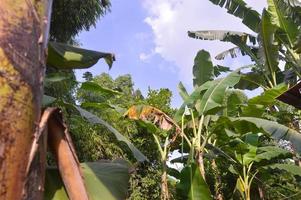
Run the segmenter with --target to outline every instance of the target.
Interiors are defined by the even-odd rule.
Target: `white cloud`
[[[150,58],[154,55],[154,52],[152,52],[148,54],[146,53],[140,53],[139,58],[142,62],[149,62]]]
[[[251,32],[248,28],[241,24],[241,20],[226,13],[226,10],[214,5],[208,0],[144,0],[143,4],[149,16],[144,21],[152,28],[153,34],[153,38],[155,47],[153,51],[161,56],[166,60],[174,63],[177,68],[175,70],[179,72],[179,79],[180,79],[187,83],[191,83],[192,75],[191,71],[193,64],[193,60],[195,55],[199,49],[205,49],[210,51],[212,55],[214,55],[233,46],[231,44],[212,41],[204,41],[191,39],[187,35],[187,30],[208,30],[217,29],[236,30],[240,31]],[[265,4],[265,1],[261,0],[249,0],[251,6],[255,6],[256,9],[261,10]],[[141,54],[140,59],[145,59],[149,58],[147,54]]]

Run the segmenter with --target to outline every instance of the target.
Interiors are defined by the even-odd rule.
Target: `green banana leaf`
[[[235,72],[232,72],[226,77],[221,80],[216,84],[212,85],[204,94],[201,100],[199,105],[197,106],[197,110],[199,113],[199,115],[207,114],[210,110],[211,111],[221,108],[223,103],[224,97],[225,92],[228,87],[232,87],[239,82],[240,78],[240,75]]]
[[[187,91],[182,82],[181,81],[178,85],[178,89],[179,93],[183,100],[184,101],[186,101],[189,97],[189,95]]]
[[[269,165],[262,168],[268,169],[266,168],[275,169],[276,169],[288,172],[289,173],[294,175],[301,176],[301,169],[300,167],[293,164],[271,164],[273,165]]]
[[[92,66],[97,63],[99,59],[104,58],[107,64],[108,64],[109,68],[111,68],[114,61],[115,61],[115,57],[113,54],[109,53],[105,53],[96,51],[88,50],[65,44],[61,43],[53,42],[49,42],[48,47],[48,55],[46,65],[60,69],[79,69],[88,68]]]
[[[273,105],[275,102],[277,97],[284,93],[284,92],[288,90],[288,86],[284,84],[281,84],[265,91],[264,92],[264,93],[258,96],[251,98],[248,103],[251,104],[258,104],[262,105],[267,106]]]
[[[247,98],[243,92],[241,90],[231,89],[232,90],[227,90],[224,98],[223,107],[224,105],[223,114],[225,116],[234,117],[238,116],[240,106],[246,103],[247,102]]]
[[[257,150],[257,154],[254,159],[254,161],[259,162],[263,160],[270,160],[281,157],[288,158],[288,157],[292,157],[292,154],[287,150],[274,146],[266,146],[262,147],[258,147]]]
[[[264,119],[252,117],[240,117],[238,118],[233,118],[230,120],[235,121],[245,121],[250,122],[256,125],[257,127],[262,129],[267,133],[277,140],[282,139],[290,141],[293,147],[296,152],[301,153],[301,134],[298,132],[285,126],[273,121],[271,121]]]
[[[179,197],[180,195],[183,199],[194,200],[212,200],[212,197],[208,186],[202,177],[202,176],[199,169],[195,163],[192,163],[184,168],[181,172],[180,177],[180,181],[177,185],[177,193]]]
[[[197,101],[201,99],[205,91],[209,89],[212,86],[218,83],[221,79],[215,79],[217,80],[209,81],[207,82],[197,88],[189,95],[181,106],[176,113],[174,117],[174,120],[177,122],[181,121],[182,116],[185,111],[185,107],[194,108]],[[181,93],[184,91],[178,91]],[[180,86],[178,89],[181,90]]]
[[[93,92],[97,92],[107,95],[120,95],[121,93],[117,91],[107,88],[103,87],[98,84],[94,82],[84,82],[83,84],[82,82],[80,89]]]
[[[261,74],[257,72],[250,72],[246,73],[241,73],[241,78],[239,82],[235,85],[235,88],[245,90],[245,89],[249,90],[253,90],[266,85],[265,80]]]
[[[285,1],[281,0],[268,0],[268,11],[271,16],[271,23],[281,29],[281,33],[279,33],[283,36],[284,34],[288,42],[290,47],[294,47],[293,46],[296,41],[298,34],[298,25],[293,22],[292,18],[289,17],[285,11],[287,10],[288,5]]]
[[[90,200],[98,200],[102,199],[107,200],[124,200],[127,195],[129,179],[129,168],[125,161],[118,160],[116,161],[102,161],[86,163],[81,164],[85,184]],[[58,169],[52,168],[46,171],[44,200],[67,200],[69,199],[63,183],[60,176]]]
[[[198,87],[205,83],[205,82],[210,81],[214,79],[214,69],[209,52],[208,52],[204,50],[200,50],[197,54],[194,61],[193,72],[193,83],[194,87]]]
[[[274,39],[276,28],[272,23],[271,21],[271,17],[265,9],[263,10],[262,21],[260,27],[259,41],[261,45],[259,45],[259,53],[260,57],[263,61],[265,68],[266,72],[271,75],[275,74],[279,70],[278,63],[279,55],[278,50],[279,52],[279,46],[276,45]]]
[[[219,65],[215,65],[217,66],[214,66],[214,73],[215,77],[217,77],[223,73],[227,72],[231,72],[231,69],[228,67]]]
[[[112,105],[108,103],[103,102],[99,103],[95,102],[85,102],[81,104],[81,107],[84,108],[90,108],[101,109],[99,110],[104,109],[112,109],[116,108]]]
[[[214,4],[219,6],[223,8],[224,7],[229,11],[227,12],[233,15],[242,19],[242,23],[246,25],[248,27],[255,32],[258,32],[258,28],[260,21],[260,14],[256,11],[247,6],[247,4],[242,0],[208,0],[210,1]]]

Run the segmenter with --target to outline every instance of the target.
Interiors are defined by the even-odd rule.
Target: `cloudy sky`
[[[226,13],[226,10],[214,5],[208,0],[111,0],[112,5],[111,12],[106,15],[98,22],[96,27],[87,32],[83,32],[79,35],[79,39],[83,47],[95,50],[115,53],[117,60],[110,71],[102,60],[89,70],[95,75],[106,72],[115,78],[119,75],[127,74],[131,74],[136,88],[142,89],[143,94],[146,94],[149,86],[153,89],[168,88],[173,91],[173,97],[172,106],[178,106],[182,103],[177,91],[177,85],[181,80],[190,92],[192,89],[192,72],[193,60],[198,50],[205,49],[209,51],[213,57],[218,53],[231,47],[231,44],[212,41],[204,41],[188,38],[187,33],[188,30],[219,30],[221,29],[241,31],[252,33],[248,28],[242,25],[240,19],[234,17]],[[234,68],[243,65],[248,64],[250,61],[245,58],[239,58],[237,59],[227,59],[221,63],[213,59],[213,62],[227,65]],[[261,13],[266,4],[266,0],[245,0],[249,5]],[[79,80],[86,70],[78,70],[76,74]]]

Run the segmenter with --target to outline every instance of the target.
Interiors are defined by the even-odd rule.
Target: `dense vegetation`
[[[193,38],[211,40],[219,40],[223,42],[232,42],[236,47],[217,55],[215,59],[223,59],[230,54],[232,58],[237,57],[239,52],[244,56],[250,56],[254,64],[231,73],[231,67],[216,66],[212,63],[210,54],[203,49],[197,53],[193,70],[195,90],[189,95],[181,82],[178,89],[185,103],[177,110],[170,108],[171,92],[167,89],[153,90],[149,89],[147,97],[143,97],[139,90],[134,91],[131,75],[123,75],[114,79],[105,73],[94,77],[88,72],[84,73],[85,83],[77,83],[73,76],[67,76],[64,87],[61,82],[52,82],[46,91],[52,96],[56,94],[56,105],[63,106],[59,102],[79,103],[84,108],[107,122],[136,146],[146,156],[148,160],[138,164],[128,148],[116,139],[106,127],[88,122],[79,114],[64,108],[72,136],[80,161],[96,161],[102,159],[112,160],[122,158],[133,164],[135,172],[131,176],[127,199],[264,199],[300,198],[299,160],[300,143],[298,113],[295,109],[276,100],[278,96],[287,90],[287,84],[295,84],[299,76],[300,60],[298,46],[298,20],[300,8],[290,2],[269,0],[267,9],[261,15],[240,1],[230,1],[226,4],[216,1],[211,2],[227,9],[232,14],[243,19],[243,23],[258,35],[226,30],[212,31],[189,31],[188,35]],[[244,89],[252,90],[260,86],[264,91],[262,95],[249,99],[243,94]],[[183,169],[173,169],[166,165],[167,160],[172,163],[182,163]],[[182,156],[169,161],[168,156],[173,151],[179,151]],[[76,35],[68,30],[68,34],[61,34],[72,39]],[[286,62],[285,69],[280,69],[279,60]],[[219,78],[220,74],[229,73],[225,78]],[[87,23],[81,26],[88,29]],[[56,92],[51,91],[55,88]]]
[[[54,0],[46,72],[44,83],[43,110],[47,113],[47,108],[56,107],[48,125],[48,133],[41,133],[36,142],[47,150],[47,144],[40,142],[39,137],[48,139],[51,152],[47,157],[46,184],[42,194],[47,199],[67,199],[77,195],[65,172],[66,163],[62,163],[61,154],[55,146],[54,127],[62,128],[62,136],[59,141],[68,143],[63,153],[73,154],[65,159],[74,161],[79,178],[71,182],[82,182],[84,190],[91,199],[130,199],[134,200],[161,199],[221,200],[226,199],[301,199],[301,161],[300,112],[292,106],[280,102],[276,99],[300,79],[301,49],[301,5],[295,0],[267,0],[268,6],[261,14],[246,5],[243,0],[209,0],[214,4],[219,6],[240,19],[255,35],[241,32],[226,30],[207,31],[207,30],[188,31],[188,37],[205,40],[218,40],[222,42],[231,42],[235,47],[216,55],[215,59],[225,59],[226,57],[249,56],[253,64],[234,70],[229,66],[214,65],[210,53],[205,50],[198,50],[192,68],[194,90],[189,94],[183,84],[179,82],[178,89],[183,101],[181,107],[175,109],[171,107],[172,92],[165,88],[156,90],[150,88],[144,97],[139,89],[135,90],[131,75],[121,75],[115,79],[105,73],[94,76],[88,70],[84,75],[85,82],[78,82],[72,70],[79,68],[89,68],[103,57],[110,69],[115,59],[113,54],[86,50],[70,45],[77,45],[81,42],[76,40],[76,35],[83,30],[87,30],[110,9],[110,1],[89,0],[84,4],[80,1]],[[40,148],[37,153],[29,162],[28,180],[34,180],[34,177],[44,177],[36,175],[33,167],[35,163],[43,163],[40,159],[46,156]],[[245,95],[244,90],[252,90],[262,88],[263,94],[250,98]],[[66,23],[65,16],[72,16],[73,21]],[[30,192],[30,182],[26,181],[26,190]],[[3,107],[0,100],[0,112]],[[76,151],[75,155],[73,148],[73,143]]]

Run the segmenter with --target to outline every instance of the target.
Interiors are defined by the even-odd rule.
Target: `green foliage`
[[[234,117],[239,116],[239,107],[240,107],[247,102],[247,96],[240,90],[232,89],[230,89],[226,91],[226,94],[224,98],[223,107],[224,107],[223,111],[223,115],[225,116]]]
[[[53,68],[47,68],[46,75],[46,81],[44,85],[44,94],[67,101],[67,102],[74,103],[75,99],[73,95],[76,89],[77,85],[76,78],[74,72],[71,70],[57,70]],[[60,81],[49,81],[49,80],[54,77],[60,77],[63,79]],[[48,79],[49,77],[48,82],[47,81],[47,77]]]
[[[205,92],[203,97],[200,102],[200,105],[196,107],[200,115],[206,114],[212,111],[222,107],[223,100],[224,98],[224,94],[227,88],[229,87],[233,87],[239,81],[240,77],[238,74],[233,72],[225,78],[213,85]]]
[[[128,146],[133,154],[133,155],[137,161],[142,162],[149,160],[125,137],[108,123],[97,116],[79,107],[76,107],[76,109],[80,112],[81,116],[87,119],[90,123],[94,124],[98,124],[102,125],[112,132],[115,136],[118,141],[123,142]]]
[[[145,165],[139,166],[136,172],[131,177],[129,192],[129,197],[126,199],[131,200],[147,200],[151,199],[156,200],[160,200],[160,187],[161,175],[161,171],[158,167],[157,169],[157,164],[153,166],[149,164]]]
[[[213,80],[214,76],[214,70],[210,55],[207,51],[203,50],[200,50],[197,54],[194,61],[193,72],[194,79],[193,77],[193,83],[194,87],[197,87],[208,81]]]
[[[86,163],[81,163],[81,168],[83,173],[85,184],[89,197],[89,199],[96,200],[100,198],[104,198],[110,200],[118,200],[125,199],[127,192],[127,187],[129,179],[129,169],[126,162],[121,160],[117,160],[112,162],[108,161],[102,161]],[[58,171],[57,169],[48,169],[46,173],[46,183],[45,200],[68,200],[67,193],[64,187]]]
[[[153,90],[149,88],[148,93],[145,100],[148,105],[158,108],[168,115],[171,116],[173,115],[174,111],[175,110],[171,108],[171,101],[172,93],[169,89],[163,88],[162,88],[158,90]]]
[[[279,70],[278,67],[278,60],[279,54],[278,56],[279,47],[276,43],[275,45],[274,37],[276,36],[274,36],[276,29],[274,25],[272,25],[271,18],[267,12],[268,11],[264,10],[262,16],[262,20],[260,26],[260,32],[259,39],[260,43],[259,50],[259,54],[260,54],[264,64],[266,72],[268,72],[268,74],[272,76],[276,76],[275,73]],[[271,78],[275,82],[272,84],[276,85],[276,77]]]
[[[90,26],[95,26],[98,19],[102,16],[109,10],[110,6],[110,0],[88,0],[84,3],[80,0],[53,0],[53,12],[51,20],[51,29],[50,31],[51,39],[60,42],[69,42],[74,43],[74,38],[80,31],[85,30],[89,30]]]
[[[118,91],[118,95],[109,95],[93,87],[85,88],[79,88],[77,96],[80,101],[82,106],[86,106],[86,108],[96,116],[100,117],[106,121],[125,137],[150,160],[150,164],[142,163],[137,166],[135,174],[131,175],[129,193],[128,199],[160,199],[160,182],[161,176],[160,157],[156,144],[153,139],[152,134],[145,129],[134,122],[127,119],[123,118],[123,112],[119,112],[124,108],[128,108],[133,105],[142,103],[155,105],[165,111],[172,113],[174,109],[170,109],[171,93],[168,89],[153,90],[149,89],[148,95],[144,98],[139,90],[134,91],[131,77],[128,75],[121,76],[114,79],[106,73],[94,77],[90,82],[99,87],[111,90]],[[92,160],[102,158],[111,159],[117,157],[124,157],[135,163],[135,160],[127,149],[128,148],[115,140],[117,139],[109,137],[111,134],[104,128],[89,125],[90,129],[74,129],[73,135],[78,135],[75,141],[79,154],[84,156],[84,160],[88,159],[85,155],[89,155]],[[89,150],[88,146],[84,146],[85,143],[89,144],[91,149],[93,145],[99,150]],[[76,123],[72,126],[78,126],[83,123]],[[79,130],[85,130],[84,134]]]
[[[121,157],[128,158],[124,151],[120,146],[116,145],[118,143],[113,135],[105,128],[98,125],[93,125],[85,120],[80,116],[74,114],[68,118],[68,122],[72,138],[76,148],[78,157],[81,162],[85,162],[96,161],[100,159],[105,159],[109,160],[116,159]]]
[[[246,25],[248,27],[255,32],[257,32],[260,21],[260,14],[256,11],[247,6],[247,4],[242,0],[226,0],[228,1],[222,0],[210,0],[213,4],[218,5],[221,7],[224,7],[229,11],[227,12],[233,15],[242,19],[242,23]]]
[[[193,163],[184,168],[181,172],[181,176],[180,180],[181,180],[177,186],[177,188],[179,192],[180,195],[181,193],[181,199],[197,200],[199,199],[210,200],[212,199],[210,191],[206,183],[202,177],[199,170],[197,166],[197,164]]]
[[[286,80],[285,74],[292,72],[295,79],[299,76],[300,54],[300,44],[297,37],[301,20],[300,5],[296,6],[290,1],[268,0],[268,10],[264,10],[262,16],[247,6],[243,0],[209,0],[215,4],[226,8],[228,12],[242,19],[244,24],[258,34],[258,38],[250,34],[232,31],[203,31],[187,32],[190,37],[205,40],[217,40],[234,43],[235,47],[218,55],[219,60],[230,54],[234,58],[239,51],[242,55],[248,55],[254,63],[247,72],[232,72],[229,67],[214,65],[211,60],[210,54],[204,50],[198,51],[193,68],[195,90],[189,95],[182,83],[177,87],[184,102],[175,115],[175,121],[182,122],[181,141],[175,141],[172,148],[189,153],[185,158],[175,159],[174,162],[181,162],[184,166],[181,172],[170,169],[164,165],[169,147],[170,132],[160,130],[142,121],[133,122],[123,116],[124,111],[134,105],[149,105],[155,107],[172,116],[175,112],[170,105],[172,94],[168,89],[150,90],[145,98],[139,90],[134,91],[134,84],[130,75],[119,76],[115,79],[104,73],[94,78],[91,73],[85,73],[84,77],[87,81],[75,92],[76,84],[74,76],[68,76],[68,72],[54,70],[48,75],[45,82],[46,94],[44,98],[44,105],[65,101],[73,103],[79,102],[84,109],[77,107],[77,113],[65,104],[65,110],[80,161],[93,161],[101,159],[111,159],[122,157],[131,162],[141,161],[135,165],[134,173],[130,180],[128,199],[160,199],[161,170],[178,179],[170,182],[170,191],[177,192],[173,197],[177,199],[217,199],[220,194],[226,199],[260,199],[258,189],[262,189],[266,199],[278,199],[289,197],[298,199],[299,182],[301,171],[289,159],[296,159],[301,151],[301,140],[298,123],[294,123],[299,119],[299,114],[292,109],[276,101],[276,97],[286,90],[287,86],[281,83]],[[51,42],[49,58],[52,66],[67,67],[88,67],[96,63],[99,58],[105,58],[110,67],[113,61],[113,55],[76,48]],[[85,15],[86,19],[74,18],[72,31],[65,23],[58,32],[58,25],[54,28],[51,36],[53,40],[74,42],[74,37],[81,29],[88,29],[110,5],[95,0],[88,1],[86,5],[79,5],[72,7],[79,12],[69,16],[81,16]],[[107,184],[94,184],[91,176],[86,179],[92,181],[89,185],[94,187],[93,193],[116,180],[117,186],[122,186],[118,177],[126,177],[122,174],[116,178],[106,177]],[[243,91],[232,88],[247,89],[254,89],[262,86],[264,93],[248,100]],[[150,112],[151,117],[155,119],[155,124],[160,127],[167,126],[171,120]],[[279,67],[279,58],[287,63],[282,72]],[[288,145],[277,144],[279,139],[289,141]],[[63,14],[55,7],[56,20]],[[63,7],[65,1],[55,2],[55,6]],[[58,194],[64,191],[62,185],[57,185]],[[122,187],[122,196],[114,196],[123,199],[126,188]],[[226,72],[231,72],[222,78],[216,78]],[[59,84],[70,83],[66,88]],[[57,96],[53,95],[55,88],[57,86]],[[104,192],[109,200],[111,194]],[[149,163],[144,162],[147,156]],[[96,3],[98,7],[90,7]],[[74,6],[79,2],[73,1]],[[62,36],[61,31],[67,33]],[[113,189],[114,193],[120,191]]]
[[[89,50],[84,49],[77,47],[61,43],[53,42],[49,42],[48,48],[47,65],[48,67],[52,67],[60,69],[77,69],[88,68],[92,66],[97,63],[99,59],[103,58],[106,62],[108,65],[110,69],[115,59],[114,55],[110,53],[106,53]]]
[[[279,0],[268,0],[268,12],[270,13],[271,17],[271,23],[279,28],[285,35],[285,40],[289,41],[289,45],[291,48],[296,41],[298,33],[298,27],[288,15],[289,14],[285,12],[288,6],[289,5],[285,2],[287,1]]]

